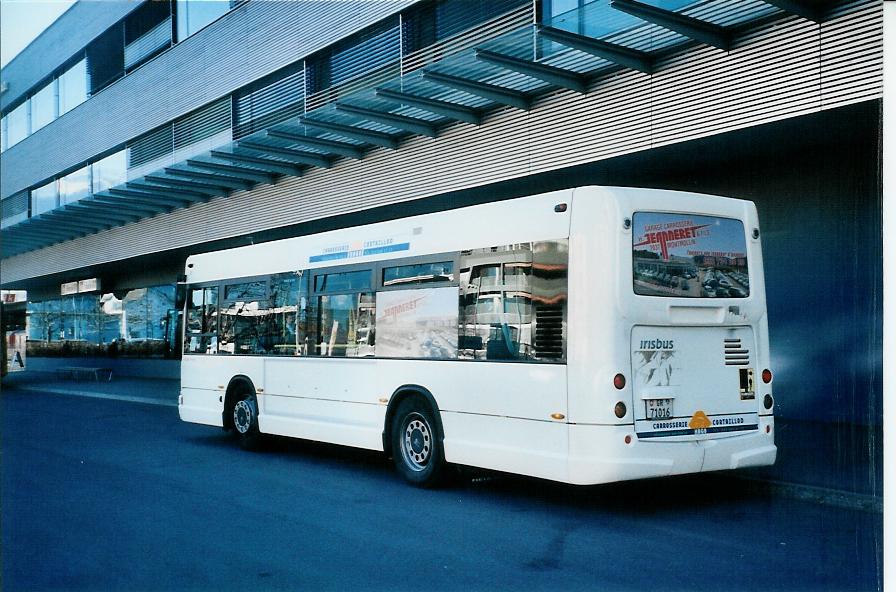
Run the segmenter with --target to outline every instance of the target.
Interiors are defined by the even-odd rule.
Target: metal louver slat
[[[4,228],[11,225],[27,219],[28,213],[28,191],[22,191],[12,195],[7,198],[0,201],[0,227]]]
[[[272,125],[294,118],[304,113],[305,107],[305,71],[304,69],[261,88],[254,89],[249,92],[236,94],[234,98],[234,138],[240,138]]]
[[[522,5],[527,5],[528,2],[517,0],[468,0],[464,2],[440,2],[436,4],[435,15],[436,38],[441,39],[465,30],[480,23],[510,11]]]
[[[363,74],[377,69],[391,62],[399,63],[400,57],[400,36],[398,22],[396,18],[393,24],[387,28],[371,32],[369,36],[344,48],[339,48],[334,51],[330,59],[330,85],[337,85]]]
[[[167,124],[135,140],[132,144],[128,145],[128,168],[133,168],[170,153],[173,152],[173,130],[171,124]]]
[[[172,23],[170,18],[167,18],[152,29],[131,43],[125,46],[124,51],[124,65],[127,70],[148,56],[162,48],[167,47],[171,44],[171,39]]]
[[[224,97],[199,109],[190,114],[176,120],[173,124],[173,149],[176,150],[211,137],[218,133],[231,127],[231,102],[230,97]]]

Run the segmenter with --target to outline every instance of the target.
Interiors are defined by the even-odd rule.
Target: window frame
[[[186,285],[187,293],[182,311],[183,318],[181,336],[182,341],[181,352],[183,356],[193,355],[202,356],[217,356],[217,350],[215,353],[195,352],[186,351],[187,338],[188,334],[188,315],[190,300],[189,296],[192,291],[197,290],[204,290],[208,288],[217,288],[219,293],[215,306],[220,309],[222,303],[220,296],[222,292],[223,281],[219,280],[214,281],[194,283]],[[215,323],[214,332],[204,333],[199,333],[200,338],[202,335],[213,334],[217,343],[219,342],[220,326],[220,310],[215,316]],[[203,297],[203,309],[207,306]]]
[[[375,291],[405,290],[414,289],[459,286],[459,271],[460,251],[455,252],[447,252],[429,255],[404,257],[399,259],[394,259],[376,263],[376,274],[374,287]],[[414,284],[398,284],[386,286],[383,282],[383,273],[386,268],[446,262],[451,261],[453,279]]]

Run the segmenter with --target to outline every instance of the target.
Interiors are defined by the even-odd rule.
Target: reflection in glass
[[[233,284],[225,286],[225,300],[249,300],[266,299],[267,295],[267,284],[265,280],[248,282],[237,284]]]
[[[174,308],[175,286],[157,286],[131,290],[126,293],[123,299],[122,335],[129,341],[151,340],[156,341],[167,341],[170,336],[167,324],[168,311]]]
[[[31,132],[33,133],[54,120],[56,116],[56,103],[55,88],[56,82],[53,81],[40,90],[31,97],[32,111],[32,119]]]
[[[54,209],[59,206],[58,195],[58,182],[54,180],[40,187],[31,190],[31,215],[36,216],[44,212]]]
[[[221,307],[220,315],[218,354],[249,355],[269,353],[272,349],[270,312],[265,301],[251,300],[253,301],[235,301]]]
[[[453,261],[389,267],[383,269],[383,286],[417,284],[450,281],[454,280],[453,269]]]
[[[273,275],[271,279],[271,332],[272,348],[271,355],[307,355],[309,346],[308,331],[308,298],[307,275],[298,272]]]
[[[568,245],[566,240],[516,244],[461,252],[460,276],[458,357],[465,359],[562,361],[565,356],[565,320],[567,292]]]
[[[177,328],[177,317],[174,305],[175,288],[172,284],[131,290],[120,299],[114,293],[73,295],[42,302],[30,302],[27,308],[29,344],[29,356],[62,355],[160,357],[171,357],[171,348]]]
[[[218,290],[216,286],[202,288],[196,288],[191,290],[189,295],[186,314],[184,348],[185,353],[217,353],[217,300]]]
[[[60,205],[76,202],[90,194],[90,169],[86,166],[59,179],[59,185]]]
[[[374,320],[375,314],[374,293],[367,293],[335,294],[318,297],[318,312],[320,335],[317,353],[322,356],[347,357],[374,356]]]
[[[634,293],[641,295],[698,298],[743,298],[749,296],[750,284],[743,223],[739,220],[718,217],[656,212],[636,212],[633,217],[633,277]]]
[[[97,193],[123,183],[127,180],[126,151],[123,150],[112,154],[96,162],[91,165],[92,189],[91,193]]]
[[[371,289],[371,273],[368,269],[362,271],[335,273],[320,275],[315,278],[315,291],[349,291]]]
[[[29,105],[27,100],[10,112],[6,117],[6,122],[7,146],[11,147],[26,138],[30,134],[29,126],[28,113]]]
[[[59,77],[58,81],[59,93],[59,112],[60,116],[66,113],[86,100],[88,93],[86,60],[82,59]]]
[[[176,4],[177,24],[177,33],[178,41],[182,41],[230,10],[231,4],[230,0],[177,0]]]

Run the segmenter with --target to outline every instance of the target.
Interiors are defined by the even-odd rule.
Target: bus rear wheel
[[[391,436],[393,460],[397,470],[408,482],[414,485],[427,488],[437,485],[441,480],[445,471],[445,464],[442,440],[433,410],[426,404],[413,397],[399,403],[391,429]]]
[[[254,394],[250,392],[240,393],[239,398],[234,406],[233,413],[233,424],[239,440],[240,445],[243,449],[250,450],[257,449],[260,443],[261,438],[261,434],[258,427],[258,407],[257,400]]]

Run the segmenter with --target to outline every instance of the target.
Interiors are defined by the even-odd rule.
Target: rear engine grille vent
[[[540,359],[563,359],[563,304],[537,304],[535,308],[536,321],[534,342],[536,357]]]
[[[724,353],[725,365],[734,366],[744,366],[749,365],[750,361],[748,349],[742,347],[741,339],[737,338],[728,338],[724,340]]]

